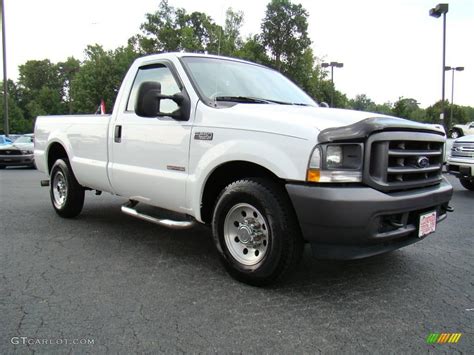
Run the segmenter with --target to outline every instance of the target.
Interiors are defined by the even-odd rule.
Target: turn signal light
[[[307,174],[307,181],[314,182],[319,182],[320,180],[320,170],[318,169],[308,169]]]

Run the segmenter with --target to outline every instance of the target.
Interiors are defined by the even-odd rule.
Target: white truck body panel
[[[112,192],[107,174],[108,150],[108,128],[110,115],[72,115],[68,116],[41,116],[37,118],[37,124],[35,130],[35,155],[37,167],[40,171],[47,172],[47,166],[46,155],[48,147],[54,142],[60,143],[66,150],[78,181],[85,186],[90,186],[102,191]]]

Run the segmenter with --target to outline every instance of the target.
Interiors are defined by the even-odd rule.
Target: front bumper
[[[447,171],[451,174],[460,177],[469,178],[474,177],[474,159],[466,158],[455,158],[451,157],[447,163]]]
[[[0,165],[5,166],[19,166],[30,165],[34,165],[34,154],[26,154],[22,155],[0,155]]]
[[[315,257],[333,259],[357,259],[387,252],[413,243],[422,239],[418,238],[418,222],[420,214],[436,210],[438,223],[446,218],[446,209],[451,198],[453,189],[449,183],[443,179],[441,184],[420,189],[389,193],[384,193],[369,187],[363,186],[352,187],[299,184],[287,184],[286,187],[296,212],[304,239],[311,243]]]

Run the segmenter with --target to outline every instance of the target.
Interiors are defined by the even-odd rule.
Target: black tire
[[[232,183],[223,190],[217,200],[213,215],[212,227],[214,241],[222,262],[229,274],[237,280],[255,286],[263,286],[279,281],[290,273],[301,259],[304,244],[293,208],[284,188],[267,179],[255,178],[247,178]],[[241,235],[233,237],[231,233],[225,233],[225,225],[230,225],[226,219],[233,210],[240,205],[252,207],[259,212],[258,218],[263,218],[264,223],[260,223],[260,230],[266,233],[267,243],[259,247],[266,248],[260,255],[261,259],[253,265],[246,265],[236,259],[226,243],[226,235],[230,235],[229,239],[235,238],[235,242],[245,244],[238,240]],[[257,253],[257,249],[248,248],[248,253]],[[239,224],[239,228],[244,225],[231,220],[232,224]],[[254,212],[253,216],[258,217]],[[264,224],[268,224],[268,229]]]
[[[462,132],[458,129],[454,129],[452,130],[451,131],[449,135],[451,137],[449,138],[456,139],[463,136]]]
[[[82,210],[84,202],[84,189],[77,181],[67,159],[63,160],[59,158],[54,164],[51,170],[50,179],[50,196],[53,207],[58,215],[65,218],[73,218],[80,214]],[[57,196],[60,195],[64,197],[63,199]],[[59,181],[63,182],[59,186]],[[61,189],[64,185],[65,190]]]
[[[7,167],[3,165],[0,165],[0,170],[3,169],[5,169]]]
[[[463,187],[471,191],[474,191],[474,180],[470,180],[465,178],[459,178],[460,182]]]

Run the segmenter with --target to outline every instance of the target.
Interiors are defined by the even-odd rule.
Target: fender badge
[[[213,140],[213,133],[211,132],[196,132],[194,136],[194,139],[197,140]]]

